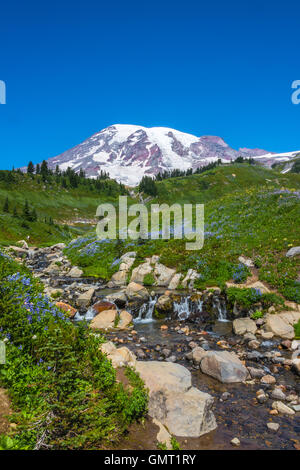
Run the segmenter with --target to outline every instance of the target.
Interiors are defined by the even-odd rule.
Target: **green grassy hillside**
[[[233,192],[250,188],[278,188],[282,187],[293,188],[300,188],[300,174],[282,174],[277,171],[268,169],[258,165],[250,165],[245,163],[243,164],[222,165],[201,174],[195,174],[184,177],[170,178],[156,183],[158,194],[156,200],[160,202],[165,202],[171,204],[176,202],[181,203],[204,203]]]
[[[67,228],[65,224],[69,225],[78,219],[90,219],[95,217],[97,206],[102,202],[117,203],[119,194],[124,194],[124,189],[113,180],[105,180],[99,184],[99,188],[95,188],[90,180],[83,180],[84,184],[80,184],[76,187],[64,187],[51,175],[45,182],[40,175],[30,175],[17,172],[0,171],[0,218],[1,222],[0,243],[4,244],[16,242],[21,239],[26,239],[29,235],[31,244],[51,244],[73,238],[80,229],[76,228]],[[30,211],[35,210],[37,217],[36,221],[28,220],[23,214],[26,200]],[[7,210],[4,209],[7,201]]]
[[[300,260],[296,258],[288,258],[284,256],[290,247],[299,245],[300,239],[300,175],[295,174],[279,175],[274,171],[255,166],[241,164],[219,167],[204,174],[166,180],[158,184],[160,202],[205,202],[205,236],[204,247],[197,251],[185,251],[185,240],[127,240],[123,242],[109,241],[97,241],[94,234],[89,237],[80,238],[65,251],[73,262],[83,267],[87,274],[103,276],[107,278],[118,269],[119,257],[123,252],[135,250],[138,255],[133,267],[144,261],[145,257],[158,254],[162,263],[184,274],[191,268],[196,270],[200,275],[197,285],[200,288],[216,285],[223,287],[227,280],[244,281],[248,273],[238,261],[239,255],[249,256],[254,260],[258,271],[259,278],[278,290],[288,299],[300,302],[300,286],[299,282]],[[208,183],[206,189],[201,189],[203,180]],[[163,200],[162,193],[167,190],[167,196]]]

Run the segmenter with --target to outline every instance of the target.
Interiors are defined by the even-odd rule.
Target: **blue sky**
[[[217,1],[203,2],[198,0],[124,1],[105,2],[89,0],[81,1],[12,1],[0,4],[0,79],[5,81],[7,88],[7,105],[0,105],[0,169],[8,169],[54,156],[77,144],[94,133],[114,123],[124,123],[171,127],[200,136],[208,134],[221,136],[233,147],[257,147],[276,152],[300,150],[299,126],[300,122],[300,106],[291,103],[292,82],[300,78],[300,47],[299,39],[300,5],[295,1]]]

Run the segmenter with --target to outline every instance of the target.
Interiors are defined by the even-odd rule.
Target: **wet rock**
[[[114,328],[115,323],[117,315],[117,311],[115,309],[113,310],[105,310],[95,316],[92,320],[89,326],[93,329],[109,329]]]
[[[256,323],[252,320],[250,318],[246,317],[247,318],[238,318],[233,321],[233,329],[236,335],[242,335],[246,333],[250,333],[254,334],[257,330]]]
[[[208,351],[205,356],[201,361],[200,365],[202,372],[215,378],[224,383],[241,382],[246,380],[248,376],[248,371],[236,355],[227,351]]]
[[[246,333],[245,335],[244,333],[243,340],[247,342],[254,340],[256,340],[257,339],[255,335],[252,333]]]
[[[134,282],[130,282],[127,287],[125,292],[128,299],[129,300],[146,300],[150,297],[149,296],[147,289],[143,286]]]
[[[265,371],[262,369],[250,367],[247,368],[252,378],[259,378],[259,379],[265,376]]]
[[[77,305],[81,308],[85,308],[89,306],[91,302],[93,296],[95,292],[95,290],[94,288],[90,288],[85,292],[80,295],[77,300]]]
[[[255,340],[251,340],[248,344],[248,347],[252,349],[258,349],[260,345],[259,341]]]
[[[230,398],[230,393],[228,392],[224,392],[223,394],[222,392],[221,399],[223,401],[229,400],[227,399]]]
[[[113,293],[107,296],[106,297],[106,301],[110,302],[113,304],[115,303],[117,306],[121,308],[125,306],[127,299],[126,295],[125,294],[125,290],[120,290],[120,291]]]
[[[161,350],[163,357],[164,357],[166,358],[170,356],[171,352],[171,350],[166,348],[164,348],[163,350],[162,348],[162,352]]]
[[[290,415],[294,415],[295,413],[296,412],[289,407],[280,401],[276,401],[272,403],[272,408],[276,410],[280,413]]]
[[[155,305],[157,309],[161,312],[166,313],[172,311],[173,305],[172,298],[171,300],[170,296],[164,294],[158,298],[156,305]]]
[[[292,360],[292,368],[293,372],[294,372],[298,375],[300,376],[300,359],[296,358]]]
[[[126,329],[132,323],[133,319],[132,315],[128,312],[126,310],[122,310],[119,316],[119,321],[117,327],[121,329]]]
[[[166,360],[168,362],[172,362],[172,363],[176,362],[177,359],[175,355],[171,355],[173,356],[169,356]]]
[[[213,397],[207,394],[202,392],[191,386],[191,373],[181,365],[172,363],[155,361],[151,362],[143,362],[137,361],[136,368],[149,391],[149,415],[157,419],[166,426],[169,432],[177,436],[181,436],[198,437],[216,428],[216,424],[214,416],[211,410],[213,403]]]
[[[265,375],[261,378],[260,382],[263,384],[267,384],[269,385],[277,383],[276,382],[276,378],[271,375]]]
[[[142,359],[141,360],[146,358],[146,356],[145,352],[141,349],[137,349],[136,352],[135,352],[138,359]]]
[[[281,388],[275,388],[271,393],[271,398],[273,398],[275,400],[285,400],[286,398],[286,396],[284,392],[283,392]]]
[[[291,343],[290,348],[294,351],[298,349],[299,349],[300,345],[300,340],[293,340]]]
[[[235,437],[236,438],[234,438],[231,440],[231,444],[236,447],[240,446],[240,441],[239,439]]]
[[[195,364],[200,364],[202,360],[208,353],[207,351],[206,351],[201,347],[198,346],[194,348],[192,352],[192,359]]]
[[[257,401],[261,404],[265,403],[268,399],[268,397],[263,390],[259,390],[258,392],[257,390],[256,397]]]
[[[280,426],[278,423],[269,422],[268,424],[267,422],[267,427],[269,431],[274,432],[276,433],[278,430]]]
[[[116,305],[110,302],[101,300],[92,305],[91,309],[92,308],[95,314],[98,314],[106,310],[116,310]]]

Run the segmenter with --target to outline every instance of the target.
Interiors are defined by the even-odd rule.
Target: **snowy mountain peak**
[[[142,126],[121,124],[114,124],[93,135],[80,144],[56,157],[48,160],[49,167],[54,169],[57,164],[61,170],[65,170],[69,167],[78,172],[82,167],[88,177],[97,177],[101,170],[109,173],[110,177],[130,186],[136,186],[144,175],[153,176],[160,172],[169,171],[176,169],[186,170],[190,168],[194,169],[220,159],[225,163],[235,159],[240,155],[244,157],[270,155],[266,151],[258,149],[247,149],[233,150],[222,138],[215,136],[205,136],[199,137],[166,127],[157,127],[147,128]]]

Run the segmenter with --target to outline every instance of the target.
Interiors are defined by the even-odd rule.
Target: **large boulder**
[[[191,386],[191,374],[187,369],[180,365],[169,362],[161,362],[157,361],[145,362],[137,361],[136,368],[149,391],[149,415],[158,420],[168,428],[169,432],[177,436],[188,437],[198,437],[215,429],[217,425],[211,409],[214,401],[212,396],[202,392]]]
[[[243,318],[238,318],[233,321],[233,329],[236,335],[243,335],[246,333],[250,333],[255,334],[257,330],[256,323],[251,319],[247,317]]]
[[[185,277],[182,282],[182,286],[185,288],[187,287],[192,288],[194,284],[195,280],[199,278],[200,274],[196,273],[198,272],[192,269],[189,269]]]
[[[191,355],[191,357],[192,359],[195,364],[200,364],[202,360],[206,355],[209,352],[200,347],[201,346],[197,346],[192,350]]]
[[[178,285],[179,285],[182,274],[180,273],[176,273],[172,278],[169,284],[168,289],[173,290],[177,289]]]
[[[120,270],[112,275],[110,282],[108,284],[109,287],[123,286],[126,285],[127,281],[127,277],[128,275],[126,270]]]
[[[293,325],[299,321],[300,317],[300,311],[288,311],[286,312],[282,312],[278,314],[268,314],[266,317],[266,321],[263,328],[267,331],[271,331],[275,335],[285,339],[293,339],[295,335]]]
[[[130,282],[127,287],[125,293],[129,301],[130,300],[146,300],[150,297],[149,296],[147,289],[143,286],[139,284],[134,282]]]
[[[131,281],[132,282],[143,284],[144,280],[144,278],[147,274],[151,274],[153,270],[153,268],[149,262],[146,262],[142,264],[133,269],[130,282]]]
[[[128,312],[126,310],[122,310],[119,316],[119,321],[117,327],[121,329],[126,329],[132,323],[133,319],[132,315]]]
[[[91,308],[92,308],[95,314],[99,314],[104,311],[107,310],[116,310],[116,306],[114,303],[107,301],[101,300],[93,304]]]
[[[293,257],[299,255],[300,255],[300,246],[296,246],[298,247],[294,247],[290,248],[286,254],[286,257]]]
[[[154,271],[154,273],[156,280],[156,284],[157,286],[166,287],[168,286],[171,280],[176,272],[176,270],[174,269],[169,268],[164,265],[160,263],[156,263]]]
[[[236,355],[227,351],[208,351],[207,353],[201,361],[200,365],[202,372],[215,378],[223,383],[227,383],[242,382],[246,380],[248,376],[248,371]]]
[[[104,330],[114,328],[116,320],[117,314],[117,310],[104,310],[93,318],[89,326],[93,329],[99,329]]]

